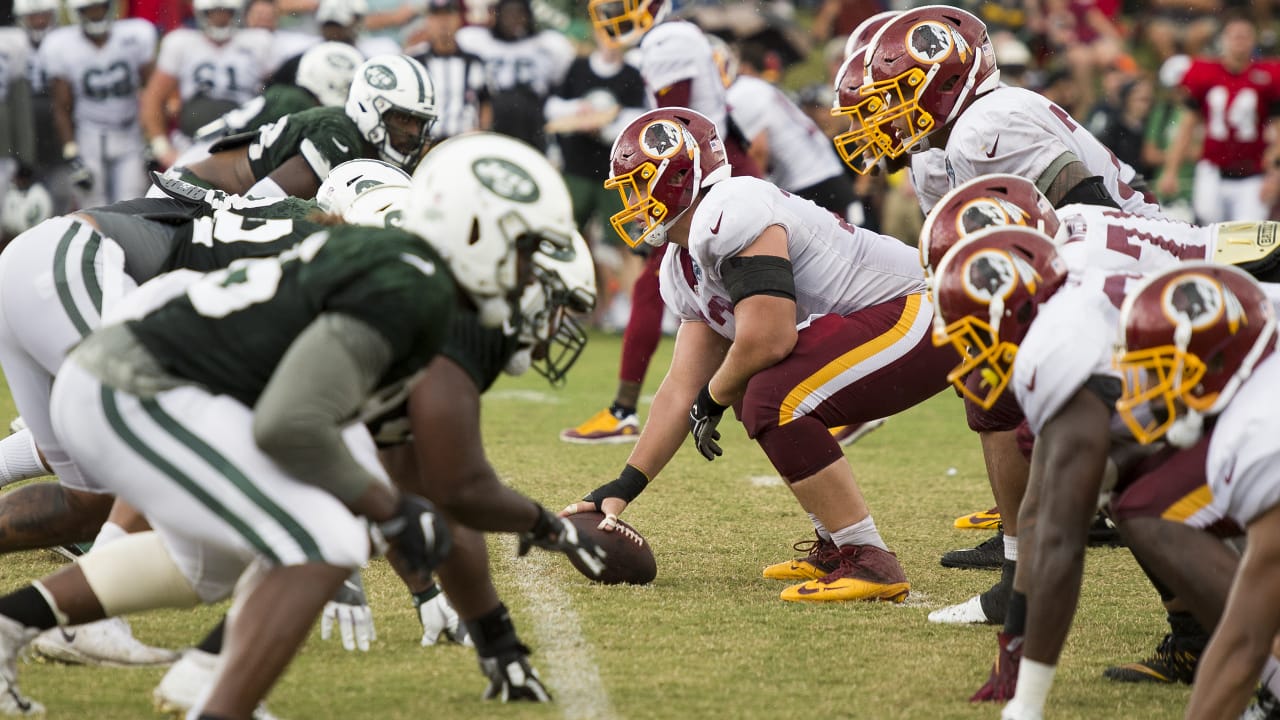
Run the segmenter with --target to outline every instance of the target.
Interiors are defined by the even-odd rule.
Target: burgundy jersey
[[[1262,160],[1267,144],[1264,132],[1268,118],[1275,114],[1280,100],[1280,66],[1273,62],[1253,62],[1240,74],[1229,73],[1220,61],[1212,59],[1195,59],[1183,79],[1182,84],[1187,91],[1189,101],[1199,112],[1205,124],[1203,158],[1219,168],[1224,175],[1243,178],[1263,172]]]

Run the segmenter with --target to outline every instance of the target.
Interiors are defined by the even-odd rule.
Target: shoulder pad
[[[233,149],[250,144],[258,136],[258,130],[252,130],[226,136],[217,140],[209,147],[209,152],[212,153]]]
[[[168,176],[152,171],[152,179],[154,184],[168,196],[177,199],[200,203],[206,202],[209,190],[205,188],[189,183],[179,178]]]

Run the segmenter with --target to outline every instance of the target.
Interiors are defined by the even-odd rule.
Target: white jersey
[[[30,52],[30,44],[24,31],[15,27],[0,27],[0,102],[7,102],[9,95],[9,89],[13,84],[26,75]]]
[[[749,177],[736,177],[716,183],[703,198],[692,219],[687,250],[672,247],[663,259],[659,275],[662,300],[681,320],[702,321],[730,341],[735,335],[732,303],[722,278],[721,263],[749,247],[767,227],[779,224],[786,232],[795,281],[797,325],[814,316],[830,314],[844,315],[926,289],[916,251],[896,239],[848,225],[817,204],[785,192],[765,181]]]
[[[61,78],[70,85],[74,99],[74,120],[77,126],[119,129],[130,128],[138,122],[138,93],[141,87],[142,69],[152,61],[155,52],[156,30],[150,22],[139,19],[122,19],[114,22],[104,46],[99,47],[87,38],[78,25],[57,28],[48,34],[40,46],[40,59],[50,79]]]
[[[946,170],[945,153],[941,150],[933,148],[911,155],[908,169],[912,185],[922,210],[925,215],[951,190],[951,184]]]
[[[727,91],[728,111],[749,142],[763,132],[767,135],[769,151],[769,180],[783,189],[794,191],[805,189],[843,173],[843,167],[830,140],[805,113],[774,85],[758,77],[740,76]]]
[[[1212,260],[1218,230],[1217,226],[1202,227],[1174,220],[1136,215],[1094,205],[1068,204],[1057,211],[1058,217],[1067,230],[1066,236],[1058,250],[1071,272],[1079,272],[1087,269],[1138,272],[1164,268],[1179,261]]]
[[[945,149],[946,169],[952,188],[979,176],[996,173],[1006,173],[1021,176],[1039,184],[1044,174],[1060,164],[1064,155],[1069,153],[1084,164],[1092,175],[1100,175],[1108,192],[1122,209],[1135,214],[1161,216],[1160,206],[1148,202],[1128,185],[1137,173],[1132,167],[1120,161],[1087,130],[1078,124],[1063,110],[1043,96],[1021,88],[1002,86],[976,99],[954,123]]]
[[[1206,462],[1207,481],[1213,496],[1213,506],[1244,528],[1260,515],[1280,503],[1280,415],[1275,410],[1275,399],[1280,389],[1280,353],[1274,353],[1259,364],[1218,417],[1209,446]]]
[[[728,137],[728,121],[726,92],[709,42],[698,27],[686,21],[668,21],[655,26],[645,35],[641,43],[639,68],[653,106],[660,106],[657,93],[682,81],[691,81],[689,107],[715,121],[720,138]]]
[[[272,70],[272,34],[262,29],[245,29],[237,31],[228,42],[220,45],[212,42],[202,31],[179,27],[163,37],[156,63],[156,69],[178,79],[180,98],[185,102],[197,96],[241,104],[261,92],[265,80]]]
[[[545,98],[562,80],[576,55],[573,45],[563,34],[548,29],[520,40],[507,42],[496,39],[487,27],[467,26],[458,31],[456,39],[460,48],[479,57],[484,61],[490,92],[501,92],[520,86],[530,87],[540,98]]]

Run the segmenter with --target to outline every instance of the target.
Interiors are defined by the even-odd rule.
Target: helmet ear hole
[[[468,244],[474,246],[480,241],[480,233],[481,231],[479,219],[478,217],[473,217],[470,235],[469,236]]]

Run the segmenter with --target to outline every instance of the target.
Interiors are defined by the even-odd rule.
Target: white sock
[[[128,534],[122,527],[112,522],[108,521],[102,525],[99,533],[95,538],[93,542],[93,549],[99,548],[124,537]]]
[[[1016,562],[1018,558],[1018,540],[1016,536],[1010,536],[1006,534],[1003,539],[1004,549],[1004,557],[1006,560]]]
[[[0,440],[0,487],[24,480],[51,474],[41,461],[32,432],[25,428]]]
[[[817,516],[812,513],[808,513],[815,530],[820,537],[828,541],[832,541],[832,535]]]
[[[871,545],[887,551],[887,547],[879,533],[872,518],[869,514],[864,520],[836,531],[832,534],[832,538],[836,545],[841,547],[853,545]]]

